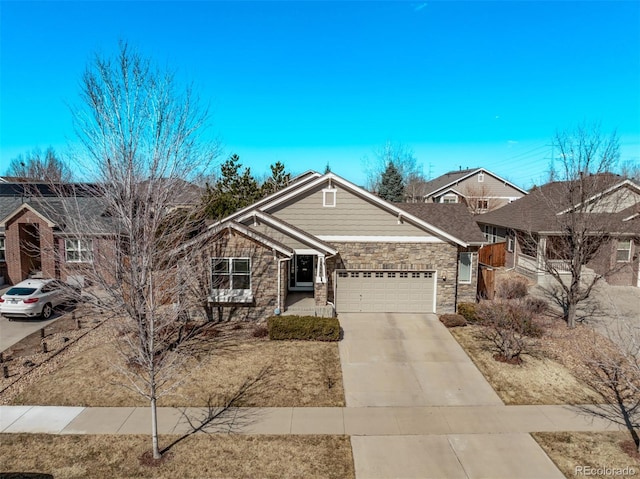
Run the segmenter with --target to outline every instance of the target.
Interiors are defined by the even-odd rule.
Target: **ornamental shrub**
[[[463,316],[466,321],[471,322],[475,322],[480,320],[477,314],[477,305],[474,303],[458,303],[457,310],[458,314]]]
[[[338,341],[340,338],[340,326],[337,318],[327,318],[311,316],[273,316],[267,319],[268,332],[270,340],[300,340],[323,341]]]
[[[447,328],[462,327],[467,325],[467,322],[463,316],[459,314],[441,314],[439,319]]]

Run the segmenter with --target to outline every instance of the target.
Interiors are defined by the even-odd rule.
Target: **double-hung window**
[[[212,258],[212,293],[213,301],[218,302],[248,302],[252,300],[251,287],[251,262],[249,258]]]
[[[631,240],[619,240],[617,243],[616,258],[617,262],[629,262],[631,257]]]
[[[87,263],[92,262],[93,258],[92,246],[92,240],[82,239],[65,239],[65,252],[66,262],[71,263]]]
[[[6,238],[0,238],[0,262],[2,262],[6,261],[5,239]]]

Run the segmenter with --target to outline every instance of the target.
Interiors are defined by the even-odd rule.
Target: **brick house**
[[[15,284],[29,277],[55,278],[82,285],[87,269],[97,267],[115,269],[116,239],[111,218],[106,214],[100,198],[89,192],[88,185],[67,185],[67,196],[45,184],[0,182],[0,275],[5,283]],[[82,218],[83,230],[82,236],[72,232],[78,230],[72,226],[78,218]]]
[[[299,310],[308,314],[328,316],[343,312],[454,312],[459,301],[475,301],[477,280],[477,250],[484,242],[484,236],[463,204],[391,204],[332,173],[322,175],[312,172],[297,178],[287,187],[213,224],[198,240],[205,243],[211,263],[211,302],[222,308],[231,308],[250,319],[272,314],[276,310],[283,312],[296,310],[301,302],[306,305]]]

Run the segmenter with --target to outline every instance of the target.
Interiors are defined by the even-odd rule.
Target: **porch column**
[[[546,256],[547,236],[541,236],[538,241],[537,248],[537,252],[536,259],[538,280],[542,279],[546,274],[546,266],[545,264],[546,260]]]
[[[317,254],[317,260],[316,271],[314,285],[314,301],[316,306],[325,306],[328,298],[328,285],[326,269],[325,256],[321,254]]]

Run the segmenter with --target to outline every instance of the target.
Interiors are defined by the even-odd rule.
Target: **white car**
[[[69,300],[69,295],[65,291],[62,283],[58,281],[49,279],[28,279],[17,284],[8,290],[0,299],[0,314],[9,318],[18,317],[41,317],[44,319],[49,319],[53,312],[53,308]]]

